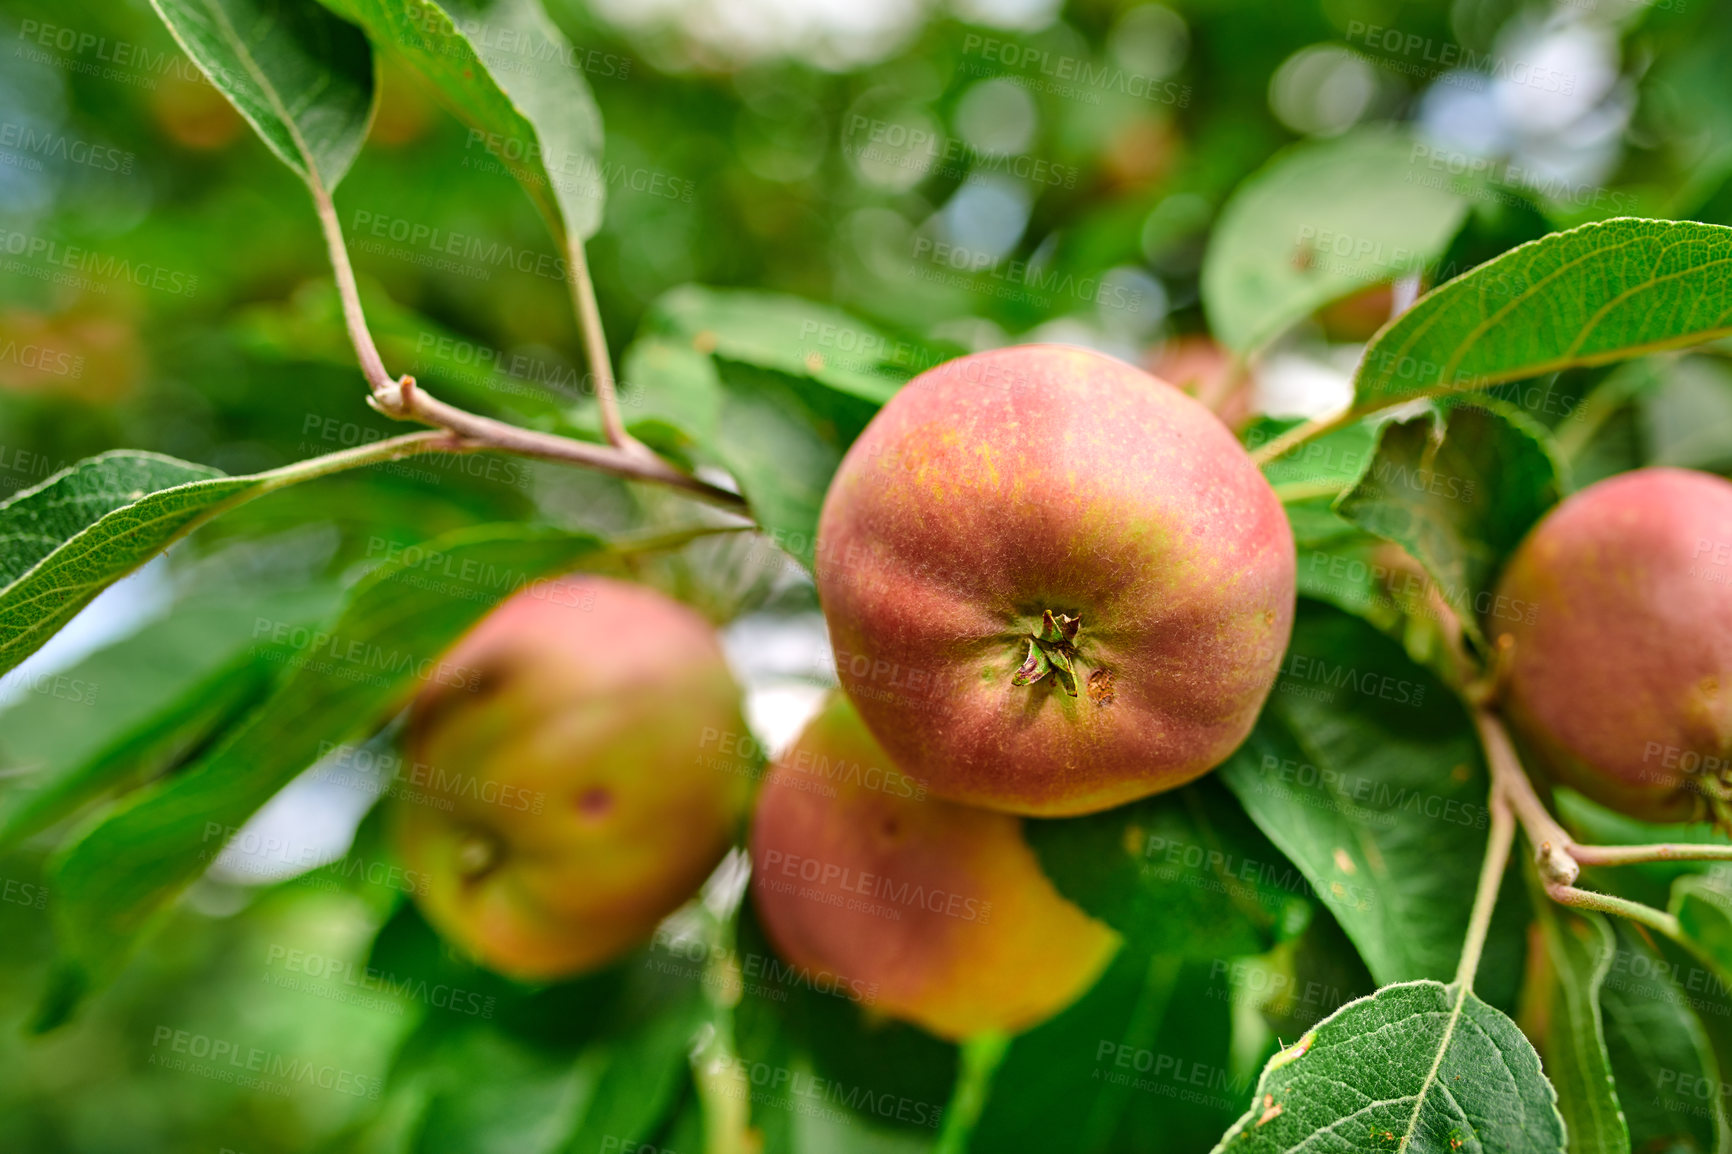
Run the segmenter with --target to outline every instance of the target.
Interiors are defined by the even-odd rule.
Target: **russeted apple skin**
[[[872,1009],[954,1040],[989,1030],[1014,1031],[1028,1028],[1065,1008],[1091,986],[1118,946],[1117,935],[1058,894],[1023,837],[1020,817],[953,804],[926,795],[922,784],[896,770],[846,698],[836,694],[767,777],[758,799],[751,840],[753,902],[772,945],[789,962],[861,997]]]
[[[721,735],[745,736],[739,693],[711,628],[696,612],[648,588],[612,579],[581,576],[516,595],[489,615],[444,657],[454,685],[430,686],[412,705],[408,729],[409,785],[430,797],[395,799],[392,831],[404,863],[431,883],[418,902],[439,932],[496,971],[525,980],[559,979],[599,968],[649,938],[658,922],[689,898],[725,853],[746,809],[750,777],[715,768]]]
[[[1534,527],[1507,565],[1497,589],[1506,614],[1487,617],[1488,633],[1505,646],[1502,708],[1524,743],[1566,784],[1629,816],[1652,821],[1684,821],[1708,816],[1702,774],[1732,780],[1732,487],[1732,483],[1710,474],[1674,468],[1648,468],[1605,479],[1568,498]]]
[[[1057,816],[1093,812],[1182,785],[1220,764],[1243,741],[1272,686],[1291,630],[1295,601],[1295,547],[1281,503],[1244,450],[1214,414],[1176,388],[1106,355],[1074,348],[1035,344],[965,356],[922,373],[895,395],[848,450],[823,505],[818,536],[817,583],[843,687],[898,765],[947,799],[1024,815]],[[1077,697],[1050,676],[1029,686],[1011,683],[1046,610],[1081,618],[1076,644]]]

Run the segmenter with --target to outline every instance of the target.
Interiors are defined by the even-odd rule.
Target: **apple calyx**
[[[463,836],[456,849],[456,863],[459,874],[467,882],[473,883],[489,873],[501,862],[504,856],[503,847],[498,838],[488,833],[473,831]]]
[[[1051,674],[1070,697],[1078,697],[1077,677],[1072,662],[1076,654],[1075,640],[1081,627],[1080,616],[1056,615],[1050,610],[1045,610],[1039,633],[1027,635],[1028,649],[1026,658],[1013,677],[1012,684],[1019,686],[1032,685]]]

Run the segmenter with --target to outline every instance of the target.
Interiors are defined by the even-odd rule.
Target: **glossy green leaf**
[[[1550,235],[1520,246],[1438,287],[1378,334],[1366,350],[1355,378],[1355,408],[1367,412],[1419,396],[1481,389],[1573,366],[1594,365],[1703,342],[1732,333],[1732,297],[1725,272],[1732,266],[1732,228],[1693,222],[1616,218]]]
[[[845,451],[877,410],[871,403],[812,385],[804,378],[716,358],[723,394],[716,435],[716,451],[738,482],[760,526],[785,550],[810,569],[814,563],[818,520],[825,494]]]
[[[1219,773],[1263,832],[1296,865],[1357,947],[1371,972],[1381,983],[1454,975],[1489,828],[1488,782],[1469,717],[1441,683],[1370,626],[1335,609],[1301,601],[1290,647],[1273,693],[1255,730]],[[1496,921],[1480,982],[1495,1002],[1513,992],[1520,933]]]
[[[1637,1151],[1720,1151],[1726,1126],[1722,1095],[1713,1094],[1714,1102],[1703,1101],[1702,1088],[1720,1086],[1719,1067],[1704,1024],[1712,1022],[1718,1032],[1725,1035],[1732,1026],[1726,1019],[1732,1008],[1723,984],[1716,985],[1699,966],[1680,974],[1625,924],[1618,927],[1616,952],[1600,992],[1601,1016],[1612,1069],[1629,1130],[1631,1146]]]
[[[56,868],[56,926],[66,964],[60,998],[76,995],[79,985],[112,974],[134,942],[205,867],[206,830],[236,827],[314,761],[322,745],[363,737],[422,682],[475,676],[474,671],[446,667],[437,656],[496,602],[530,581],[600,559],[606,551],[597,538],[513,526],[464,532],[428,545],[428,552],[381,567],[358,585],[325,635],[309,640],[280,687],[244,724],[193,766],[158,786],[139,792],[66,850]],[[459,578],[429,580],[424,568],[435,555],[443,573],[465,574]]]
[[[493,160],[514,175],[546,219],[556,240],[577,243],[594,234],[601,223],[606,184],[601,162],[603,137],[600,113],[567,39],[546,15],[539,0],[450,0],[442,5],[428,0],[321,0],[329,8],[362,25],[378,44],[391,50],[424,76],[459,117],[473,128],[476,160]]]
[[[1548,432],[1509,407],[1458,406],[1440,417],[1429,415],[1384,426],[1375,456],[1357,483],[1336,505],[1337,513],[1365,530],[1403,546],[1431,574],[1435,594],[1454,611],[1466,631],[1480,643],[1504,621],[1517,620],[1534,607],[1499,604],[1493,585],[1502,563],[1530,529],[1563,494],[1565,468],[1553,451]]]
[[[1222,211],[1205,257],[1200,289],[1215,338],[1239,353],[1250,353],[1320,307],[1363,288],[1416,273],[1443,253],[1466,213],[1465,199],[1424,179],[1428,173],[1411,162],[1415,141],[1380,129],[1298,144],[1277,155],[1239,187]]]
[[[1542,1072],[1538,1055],[1514,1023],[1461,986],[1421,981],[1385,987],[1372,997],[1349,1004],[1270,1060],[1257,1086],[1251,1107],[1216,1147],[1217,1154],[1282,1154],[1299,1149],[1403,1152],[1407,1154],[1563,1154],[1566,1134],[1553,1089]]]
[[[881,406],[911,376],[953,356],[958,351],[891,336],[880,328],[833,307],[782,294],[684,285],[663,294],[644,321],[644,333],[664,336],[704,353],[789,374],[805,376],[836,390]]]
[[[1018,1154],[1030,1150],[1063,1150],[1071,1154],[1099,1154],[1120,1150],[1203,1148],[1241,1111],[1252,1082],[1227,1070],[1233,1007],[1215,971],[1228,968],[1221,958],[1186,962],[1174,954],[1129,948],[1120,951],[1095,985],[1067,1010],[1014,1039],[994,1079],[970,1149],[976,1154]]]
[[[1568,1127],[1571,1154],[1628,1154],[1632,1142],[1614,1080],[1601,1014],[1601,992],[1617,951],[1612,927],[1601,914],[1574,912],[1545,900],[1536,900],[1535,908],[1545,951],[1549,1010],[1541,1048],[1546,1056],[1547,1074],[1557,1090],[1559,1109]]]
[[[1700,957],[1718,969],[1723,980],[1732,981],[1732,894],[1720,879],[1690,873],[1673,881],[1669,909],[1678,919],[1680,928]]]
[[[1209,779],[1191,786],[1092,815],[1068,819],[1024,821],[1025,835],[1060,892],[1136,944],[1177,956],[1210,958],[1260,953],[1305,927],[1311,906],[1311,887],[1305,875],[1281,856],[1219,784]]]
[[[837,993],[821,993],[803,981],[786,990],[785,998],[748,991],[732,1011],[737,1068],[749,1105],[751,1125],[763,1134],[762,1154],[802,1154],[813,1149],[858,1154],[881,1150],[912,1154],[931,1151],[936,1144],[958,1072],[958,1049],[906,1024],[889,1021]],[[737,959],[762,959],[776,957],[747,905],[738,922]]]
[[[333,190],[351,165],[367,134],[375,96],[373,60],[366,37],[352,25],[303,0],[152,0],[153,6],[190,57],[251,124],[275,154],[311,184]]]

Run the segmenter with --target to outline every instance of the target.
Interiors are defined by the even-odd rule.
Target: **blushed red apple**
[[[420,902],[428,919],[446,937],[497,971],[525,979],[557,979],[597,968],[651,937],[656,923],[688,899],[725,853],[746,805],[747,776],[719,771],[701,752],[721,735],[746,735],[738,691],[710,625],[693,610],[649,588],[611,579],[581,576],[518,594],[490,614],[445,657],[445,666],[463,673],[425,691],[412,705],[406,745],[413,766],[408,784],[428,796],[395,798],[392,817],[396,845],[409,867],[432,880]]]
[[[1515,552],[1500,580],[1498,604],[1509,612],[1490,616],[1488,631],[1502,646],[1502,706],[1517,732],[1562,781],[1630,816],[1660,822],[1713,817],[1725,823],[1732,789],[1732,483],[1711,474],[1671,468],[1648,468],[1605,479],[1566,499],[1536,526]]]
[[[1180,390],[1108,356],[1076,348],[1036,344],[965,356],[919,375],[886,404],[847,452],[823,504],[818,537],[817,582],[842,685],[898,766],[948,799],[1027,815],[1073,815],[1103,809],[1184,784],[1216,766],[1242,742],[1272,686],[1291,628],[1295,597],[1295,547],[1280,501],[1243,449],[1216,417]]]
[[[924,785],[896,770],[845,697],[836,694],[767,777],[759,798],[751,838],[753,897],[758,914],[776,951],[808,972],[839,977],[838,988],[870,991],[869,1006],[951,1039],[1027,1028],[1064,1008],[1090,986],[1117,947],[1118,937],[1056,892],[1022,835],[1020,818],[941,801],[925,794]]]

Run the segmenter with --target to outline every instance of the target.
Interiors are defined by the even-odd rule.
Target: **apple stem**
[[[1689,845],[1603,846],[1578,844],[1544,806],[1524,770],[1501,719],[1485,707],[1473,711],[1493,778],[1492,820],[1495,831],[1500,800],[1512,808],[1535,851],[1535,859],[1546,893],[1561,905],[1624,916],[1682,943],[1685,939],[1676,916],[1647,905],[1605,893],[1581,889],[1575,885],[1582,865],[1603,866],[1674,860],[1732,860],[1732,845]]]
[[[1642,903],[1599,892],[1585,890],[1569,885],[1547,881],[1544,886],[1548,895],[1560,904],[1576,908],[1619,915],[1647,926],[1674,940],[1683,941],[1684,937],[1678,920],[1675,916]]]
[[[1569,851],[1574,858],[1583,865],[1610,866],[1670,861],[1732,861],[1732,844],[1668,843],[1620,846],[1574,844]]]

